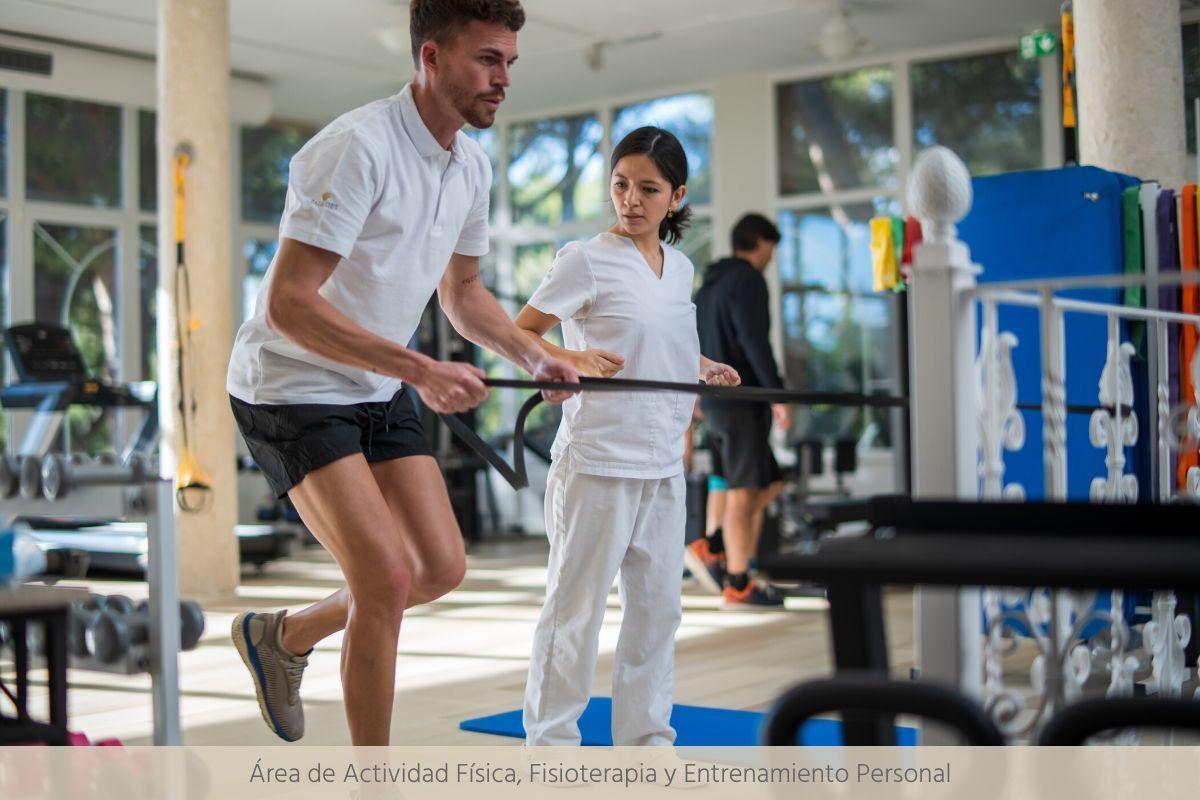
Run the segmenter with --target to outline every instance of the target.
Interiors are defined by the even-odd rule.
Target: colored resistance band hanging
[[[1061,7],[1062,75],[1062,118],[1064,165],[1078,165],[1077,127],[1075,109],[1075,78],[1076,70],[1074,50],[1074,29],[1071,1],[1067,0]]]
[[[531,389],[540,392],[530,396],[521,407],[516,420],[512,442],[513,460],[511,465],[468,425],[453,414],[440,414],[442,421],[478,455],[499,472],[514,489],[522,489],[529,485],[524,458],[525,423],[529,415],[542,400],[541,391],[609,391],[668,392],[692,394],[734,401],[802,405],[868,406],[878,408],[907,407],[907,399],[890,395],[831,392],[805,392],[765,388],[712,386],[702,383],[680,383],[626,379],[609,379],[581,377],[578,384],[516,379],[484,379],[484,384],[492,388]]]
[[[1196,202],[1197,188],[1193,183],[1183,187],[1180,214],[1180,236],[1182,244],[1181,271],[1185,273],[1194,272],[1200,267],[1200,258],[1198,252],[1198,234],[1197,215],[1200,208]],[[1185,324],[1180,326],[1179,351],[1179,380],[1183,404],[1195,407],[1197,399],[1193,385],[1192,365],[1197,349],[1197,331],[1194,325]],[[1184,446],[1180,448],[1177,470],[1177,487],[1186,490],[1189,472],[1192,468],[1200,467],[1200,456],[1193,441],[1190,446]],[[1195,285],[1182,285],[1180,299],[1181,312],[1191,314],[1200,313],[1200,288]]]
[[[899,272],[896,253],[895,228],[891,217],[875,217],[870,220],[870,231],[871,235],[870,248],[871,253],[874,291],[884,291],[892,289],[898,284]]]
[[[190,280],[185,255],[185,173],[192,159],[193,151],[189,144],[183,143],[176,147],[174,163],[176,260],[174,294],[174,315],[176,320],[177,352],[176,362],[183,449],[179,459],[176,477],[176,500],[181,510],[192,513],[200,511],[210,503],[212,492],[212,480],[200,465],[193,450],[192,441],[197,405],[191,379],[194,374],[192,355],[192,332],[200,326],[200,321],[191,314]]]

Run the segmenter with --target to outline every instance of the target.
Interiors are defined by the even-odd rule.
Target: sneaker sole
[[[690,548],[685,548],[684,555],[685,565],[699,584],[710,593],[718,595],[722,594],[723,588],[712,576],[707,567],[699,557],[695,555]]]
[[[245,621],[252,612],[243,612],[235,617],[231,627],[231,637],[235,647],[252,678],[257,700],[263,720],[273,733],[285,741],[291,742],[298,741],[300,737],[290,738],[282,732],[273,720],[266,702],[264,689],[260,681],[258,668],[252,663],[249,650],[253,647],[245,638],[243,631]]]

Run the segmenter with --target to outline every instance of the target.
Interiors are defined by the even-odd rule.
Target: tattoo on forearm
[[[480,279],[480,273],[477,272],[461,281],[462,285],[470,285],[476,282]]]

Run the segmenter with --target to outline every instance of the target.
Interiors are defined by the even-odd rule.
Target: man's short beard
[[[464,119],[468,124],[477,129],[485,129],[491,127],[495,119],[495,114],[486,115],[486,111],[480,112],[476,105],[478,97],[456,86],[450,85],[448,93],[448,98],[452,106]]]

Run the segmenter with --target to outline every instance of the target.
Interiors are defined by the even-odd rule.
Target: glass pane
[[[776,255],[782,283],[786,286],[819,287],[827,291],[871,292],[872,286],[869,220],[874,215],[899,213],[898,205],[892,198],[876,198],[874,202],[830,206],[801,211],[784,211],[780,213],[778,222],[782,238]]]
[[[705,93],[691,93],[651,100],[618,109],[614,117],[612,139],[614,146],[628,133],[642,126],[653,125],[668,130],[676,136],[683,145],[688,159],[689,176],[688,183],[688,202],[703,204],[711,202],[711,143],[714,111],[711,96]]]
[[[566,221],[601,216],[605,195],[603,156],[599,150],[604,130],[594,115],[571,116],[512,125],[510,130],[508,179],[512,220],[514,224],[527,223],[555,225]]]
[[[67,326],[91,374],[101,380],[114,381],[119,378],[119,332],[116,283],[116,232],[110,229],[34,223],[34,271],[35,319]],[[72,449],[91,452],[114,449],[111,414],[106,410],[81,406],[70,408],[68,416]]]
[[[140,207],[142,211],[154,212],[157,208],[157,158],[156,135],[156,112],[142,109],[138,113],[139,199]]]
[[[499,203],[498,194],[500,181],[499,170],[499,137],[494,129],[475,129],[469,127],[465,129],[468,136],[476,140],[480,145],[490,162],[493,176],[490,194],[489,220],[494,223]]]
[[[120,160],[121,125],[119,107],[31,93],[26,96],[26,182],[28,200],[77,203],[86,205],[116,207],[121,204]]]
[[[523,245],[516,247],[514,281],[519,303],[522,307],[539,285],[553,263],[557,248],[551,242],[541,244]]]
[[[141,350],[140,367],[143,380],[157,380],[157,328],[156,324],[157,308],[158,262],[157,227],[151,225],[139,226],[138,260],[139,264],[139,289],[141,316],[140,321]]]
[[[10,319],[8,300],[8,250],[7,246],[8,218],[6,212],[0,210],[0,326],[7,327]],[[0,449],[7,448],[7,419],[4,409],[0,406]],[[7,359],[4,354],[0,353],[0,384],[7,384]]]
[[[677,246],[679,250],[689,257],[695,269],[694,290],[699,288],[703,281],[704,271],[713,260],[712,247],[713,227],[711,218],[705,217],[694,217],[682,240]]]
[[[868,296],[808,290],[784,292],[782,305],[785,340],[785,367],[788,384],[814,391],[870,392],[891,390],[894,378],[892,338],[892,316],[895,297],[888,294]],[[890,437],[886,413],[867,409],[818,407],[803,410],[795,416],[793,436],[829,440],[846,437],[857,438],[872,424],[878,444],[886,444]]]
[[[0,326],[7,327],[10,319],[8,296],[8,264],[9,260],[8,249],[8,215],[6,211],[0,210]],[[0,354],[0,380],[2,380],[3,370],[5,366],[4,354]]]
[[[964,160],[972,174],[979,175],[1042,167],[1041,92],[1038,61],[1020,61],[1015,51],[913,64],[911,70],[914,118],[914,143],[918,150],[938,143],[950,148]]]
[[[242,219],[277,224],[284,208],[290,158],[316,133],[314,128],[280,123],[270,123],[261,127],[241,127],[241,175]]]
[[[779,189],[781,195],[874,186],[894,187],[899,156],[893,141],[892,118],[892,70],[887,67],[873,67],[842,75],[778,85],[776,93],[778,127]]]
[[[278,240],[249,239],[243,246],[246,269],[242,282],[243,322],[253,315],[258,294],[264,277],[278,248]]]
[[[1196,154],[1196,118],[1195,101],[1200,95],[1200,24],[1189,24],[1182,27],[1182,42],[1185,98],[1185,107],[1184,112],[1186,123],[1188,153]]]
[[[7,113],[8,95],[6,88],[0,87],[0,197],[8,197],[8,117]]]

